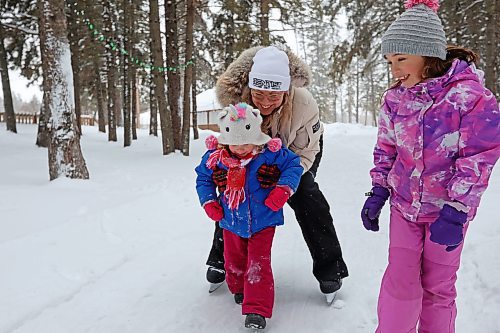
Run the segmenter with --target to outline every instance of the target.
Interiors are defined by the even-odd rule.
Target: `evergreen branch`
[[[20,26],[8,24],[9,23],[0,22],[0,24],[1,24],[6,27],[9,28],[21,31],[27,34],[36,35],[40,34],[39,33],[37,30],[33,30]]]

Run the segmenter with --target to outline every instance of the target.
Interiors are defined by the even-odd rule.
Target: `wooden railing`
[[[81,125],[90,126],[94,126],[97,121],[96,121],[92,115],[81,115],[80,117]]]
[[[208,129],[219,132],[218,126],[215,123],[215,115],[218,110],[214,110],[210,111],[198,111],[198,127],[201,129]],[[15,113],[16,123],[27,124],[37,124],[39,115],[35,114],[25,114]],[[94,126],[97,124],[97,120],[91,115],[81,115],[80,117],[81,125],[88,126]],[[0,112],[0,122],[5,122],[6,118],[5,113]]]
[[[37,124],[39,115],[35,114],[22,114],[16,113],[15,115],[16,119],[16,123],[27,124]],[[81,125],[92,126],[96,125],[96,120],[90,115],[81,115],[80,119],[81,123]],[[4,112],[0,113],[0,122],[6,122],[6,117]]]
[[[16,123],[29,124],[37,124],[38,116],[35,114],[15,114],[16,119]],[[6,121],[6,117],[5,113],[0,113],[0,122],[4,122]]]
[[[217,132],[219,132],[219,128],[217,124],[216,123],[216,117],[219,111],[221,110],[208,110],[206,111],[198,111],[197,114],[197,124],[199,129],[206,129],[211,130]]]

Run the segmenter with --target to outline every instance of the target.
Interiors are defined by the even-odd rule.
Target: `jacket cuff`
[[[467,206],[458,201],[454,201],[445,203],[461,212],[469,213],[470,209],[471,208]]]
[[[286,185],[279,185],[275,186],[278,187],[282,188],[288,192],[291,197],[294,193],[294,192],[290,186]]]
[[[202,204],[203,209],[207,204],[208,204],[212,202],[216,202],[216,200],[215,200],[211,199],[213,200],[208,200]]]

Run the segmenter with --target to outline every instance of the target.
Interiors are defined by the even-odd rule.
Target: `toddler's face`
[[[403,87],[409,88],[414,86],[423,80],[424,64],[425,59],[421,56],[417,55],[401,54],[386,54],[385,57],[391,69],[392,74],[394,78],[400,81]]]
[[[251,144],[246,144],[242,145],[229,145],[229,149],[235,156],[239,158],[243,157],[252,152],[255,147],[255,145]]]

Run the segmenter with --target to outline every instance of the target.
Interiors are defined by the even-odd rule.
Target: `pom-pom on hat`
[[[269,91],[288,91],[290,86],[290,73],[289,60],[287,54],[283,51],[273,46],[268,46],[257,51],[253,59],[253,64],[249,76],[248,88]]]
[[[446,39],[444,30],[440,19],[437,14],[439,6],[439,0],[406,0],[405,5],[406,11],[391,24],[383,36],[381,49],[383,55],[394,53],[410,54],[431,57],[435,57],[446,60]]]
[[[218,123],[221,133],[218,138],[218,142],[221,144],[232,145],[241,145],[246,144],[263,145],[272,139],[261,131],[262,118],[258,109],[256,109],[245,103],[238,103],[240,104],[227,106],[218,114]]]

